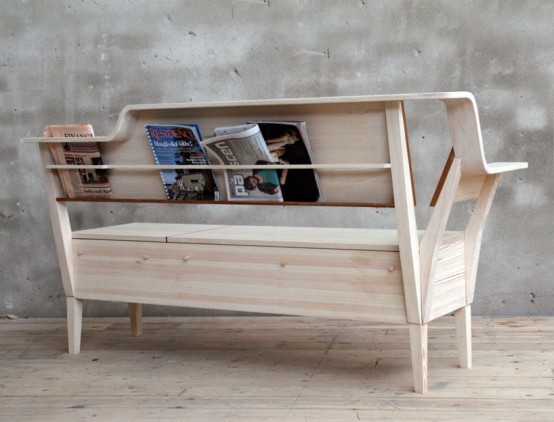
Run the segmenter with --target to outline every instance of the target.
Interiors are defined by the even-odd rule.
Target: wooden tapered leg
[[[67,309],[68,338],[68,348],[69,354],[79,354],[80,352],[81,341],[82,323],[83,301],[75,298],[76,297],[66,297]]]
[[[142,335],[142,304],[138,303],[129,303],[129,309],[130,319],[131,331],[133,336],[138,336]]]
[[[471,322],[471,304],[455,311],[455,320],[457,337],[457,341],[460,365],[461,368],[471,368],[472,364],[472,345]]]
[[[428,355],[427,351],[428,333],[427,325],[409,324],[410,332],[410,340],[411,354],[414,378],[414,387],[416,393],[423,393],[427,392],[427,365]]]

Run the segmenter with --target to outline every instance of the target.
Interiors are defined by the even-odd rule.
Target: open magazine
[[[295,121],[286,122],[280,121],[261,121],[257,122],[270,152],[274,163],[289,164],[293,165],[313,163],[311,150],[305,122]],[[281,188],[285,201],[296,202],[315,202],[321,199],[318,175],[313,169],[284,169],[279,171]]]
[[[241,133],[258,125],[265,144],[270,155],[270,162],[276,164],[294,165],[301,164],[312,164],[311,151],[305,122],[299,121],[260,121],[243,125],[215,128],[216,136],[235,134]],[[315,202],[321,199],[319,184],[319,180],[315,171],[311,169],[277,169],[277,174],[279,178],[279,183],[284,201],[295,202]]]
[[[201,139],[198,125],[146,125],[145,127],[156,161],[158,165],[209,165],[206,154],[200,143]],[[211,170],[185,169],[161,169],[160,173],[167,198],[174,200],[219,200],[220,198],[216,183]]]
[[[63,188],[69,198],[89,197],[94,198],[110,198],[112,192],[106,170],[98,169],[77,169],[59,171],[60,179]],[[67,143],[50,143],[49,148],[57,165],[102,165],[103,163],[97,142],[69,142]],[[49,125],[44,131],[44,136],[48,137],[65,138],[73,137],[81,138],[94,137],[92,125],[88,124],[72,124],[70,125]]]
[[[224,165],[255,165],[272,164],[272,158],[258,125],[254,124],[228,128],[220,128],[215,131],[216,136],[203,141],[202,145],[207,151],[212,164],[218,163]],[[231,201],[283,201],[283,196],[281,190],[277,171],[273,169],[238,169],[236,170],[225,170],[225,182],[227,190],[227,198]]]

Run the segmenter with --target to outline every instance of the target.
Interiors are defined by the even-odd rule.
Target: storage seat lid
[[[330,249],[374,250],[398,251],[397,230],[349,228],[302,227],[215,225],[187,224],[145,223],[131,223],[122,225],[104,227],[73,232],[73,239],[82,239],[184,243],[218,244],[254,246],[294,247]]]

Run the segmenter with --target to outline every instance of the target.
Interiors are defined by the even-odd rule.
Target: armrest
[[[519,170],[528,168],[528,162],[502,162],[488,163],[484,162],[484,168],[486,173],[477,176],[483,176],[499,174],[506,172]],[[430,203],[431,208],[435,206],[438,200],[440,194],[453,161],[455,157],[454,149],[452,149],[446,163]]]
[[[528,168],[528,162],[496,162],[494,163],[486,163],[486,169],[488,174],[497,174],[512,171],[524,169]]]
[[[477,107],[474,97],[469,93],[465,97],[459,98],[454,98],[443,100],[446,105],[452,142],[456,157],[462,159],[462,174],[465,176],[477,176],[492,175],[510,171],[518,170],[527,168],[527,163],[487,163],[484,153],[482,136]]]

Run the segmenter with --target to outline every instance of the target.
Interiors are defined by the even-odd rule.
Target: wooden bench
[[[30,138],[40,145],[50,212],[67,303],[69,353],[79,353],[83,299],[129,302],[132,333],[141,334],[141,303],[256,312],[340,318],[408,324],[416,392],[427,391],[427,323],[454,311],[461,368],[471,367],[471,313],[479,251],[485,222],[501,172],[527,168],[527,163],[487,163],[484,156],[479,120],[474,97],[468,93],[438,93],[432,94],[269,100],[244,102],[132,105],[123,109],[112,136],[93,138],[99,143],[113,191],[113,201],[147,203],[176,203],[166,199],[144,127],[148,123],[197,123],[206,137],[215,127],[259,120],[306,120],[324,201],[320,203],[287,203],[283,205],[395,207],[397,229],[250,226],[151,223],[136,223],[72,232],[67,207],[72,200],[65,198],[58,177],[73,166],[54,165],[47,143],[67,142],[68,138]],[[437,189],[436,204],[426,230],[418,231],[417,226],[403,101],[441,100],[446,106],[453,150]],[[457,232],[445,231],[452,204],[469,199],[477,200],[466,230]],[[276,209],[263,204],[259,212]],[[100,200],[77,199],[92,202]]]

